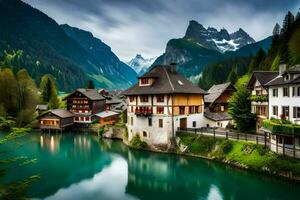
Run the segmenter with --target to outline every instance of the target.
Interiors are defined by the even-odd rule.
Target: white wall
[[[282,114],[282,106],[289,106],[289,115],[288,119],[293,122],[297,122],[300,123],[299,119],[294,119],[293,116],[293,107],[300,107],[300,97],[294,96],[292,96],[292,87],[295,87],[300,86],[300,83],[299,85],[295,85],[289,86],[289,90],[290,94],[289,97],[283,97],[283,86],[275,86],[269,87],[269,119],[274,118],[280,118],[280,117]],[[273,115],[273,106],[278,106],[278,116]],[[278,97],[273,97],[273,92],[271,91],[275,88],[278,88]]]

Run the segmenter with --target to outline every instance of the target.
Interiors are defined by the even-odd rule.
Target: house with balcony
[[[74,123],[79,124],[89,124],[93,122],[93,116],[98,113],[102,112],[106,110],[106,106],[105,103],[106,99],[101,95],[100,95],[96,89],[78,89],[73,92],[64,98],[63,100],[65,100],[67,105],[67,110],[73,113],[74,115]]]
[[[122,93],[127,97],[128,106],[127,109],[127,119],[128,137],[129,141],[137,134],[139,134],[141,139],[149,144],[158,145],[168,145],[175,137],[177,129],[198,128],[205,126],[204,114],[204,96],[206,92],[193,84],[185,78],[176,72],[176,65],[157,65],[150,70],[141,77],[138,78],[138,83]]]
[[[232,122],[232,118],[228,113],[228,107],[229,101],[231,97],[236,90],[234,86],[229,82],[221,84],[215,85],[214,85],[207,91],[208,95],[204,96],[205,105],[205,109],[204,116],[206,117],[207,121],[207,127],[211,127],[228,128]]]
[[[265,120],[263,124],[263,130],[268,133],[270,133],[271,139],[271,150],[276,152],[280,154],[283,154],[300,158],[300,65],[291,68],[285,71],[285,65],[281,65],[279,74],[265,85],[268,87],[269,99],[269,106],[268,104],[269,115],[268,120]]]
[[[273,79],[278,76],[278,72],[262,71],[254,71],[251,77],[247,87],[251,92],[251,112],[257,114],[256,125],[256,131],[259,132],[262,125],[263,120],[267,119],[269,114],[268,101],[268,89],[266,85],[267,83]]]

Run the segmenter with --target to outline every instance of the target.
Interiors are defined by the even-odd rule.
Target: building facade
[[[41,130],[50,130],[48,131],[55,130],[59,130],[61,131],[73,125],[74,123],[73,119],[74,117],[73,113],[72,113],[69,111],[62,109],[54,109],[56,110],[51,110],[46,112],[42,114],[38,117],[39,122],[39,126]]]
[[[170,144],[170,140],[175,137],[176,131],[180,129],[193,128],[201,128],[204,124],[204,116],[203,118],[204,105],[203,96],[207,93],[191,83],[186,79],[177,73],[175,65],[157,65],[139,79],[138,83],[124,92],[123,94],[127,96],[128,105],[127,110],[128,121],[127,119],[128,137],[129,141],[136,135],[138,134],[142,140],[150,144],[159,145],[165,145]]]
[[[92,89],[78,89],[73,92],[64,98],[66,101],[67,106],[67,110],[71,111],[74,115],[74,122],[77,123],[88,124],[92,123],[93,119],[92,116],[103,111],[105,111],[106,108],[105,103],[105,98],[96,91],[98,90]]]
[[[232,124],[232,118],[228,113],[228,107],[229,101],[231,97],[236,90],[234,86],[229,82],[221,84],[215,85],[213,85],[208,91],[208,95],[205,95],[204,99],[205,101],[205,109],[204,116],[206,117],[207,121],[207,127],[212,127],[229,128],[230,124]]]
[[[269,111],[269,119],[276,119],[281,120],[281,124],[277,125],[277,129],[269,130],[264,130],[270,133],[271,137],[270,144],[271,142],[271,150],[276,152],[280,154],[284,154],[290,156],[294,156],[300,158],[300,134],[299,129],[297,125],[300,125],[300,66],[298,66],[287,70],[280,70],[283,72],[276,77],[267,83],[269,96],[269,103],[268,107]],[[285,125],[286,121],[291,124]]]
[[[256,132],[261,132],[260,129],[262,125],[263,120],[268,119],[269,113],[269,104],[268,100],[269,96],[268,89],[266,85],[266,84],[277,76],[278,76],[278,72],[262,71],[254,71],[252,75],[248,84],[248,89],[250,89],[251,93],[251,112],[257,114],[256,125]]]

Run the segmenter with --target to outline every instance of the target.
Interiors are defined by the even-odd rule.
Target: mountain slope
[[[229,34],[227,30],[223,28],[219,31],[216,29],[212,27],[208,27],[207,29],[197,22],[198,21],[191,20],[185,34],[184,39],[191,40],[199,44],[199,45],[209,49],[216,50],[223,53],[229,51],[234,51],[244,46],[255,42],[255,40],[251,37],[243,30],[241,28],[237,31],[231,34]]]
[[[22,66],[27,69],[32,77],[38,82],[41,76],[46,73],[50,73],[57,79],[58,85],[61,90],[71,90],[77,87],[81,87],[85,86],[89,76],[103,76],[107,74],[106,71],[102,71],[102,66],[98,59],[65,33],[65,31],[52,19],[43,13],[27,4],[19,0],[0,0],[0,50],[1,54],[5,50],[23,50],[27,65]],[[96,85],[108,88],[115,88],[115,84],[108,84],[107,81],[97,80]],[[134,82],[135,77],[130,76],[129,80],[124,81],[121,77],[121,85],[124,83],[125,88],[129,83]],[[119,70],[115,65],[110,67]]]
[[[177,70],[182,74],[192,80],[200,74],[203,70],[206,65],[217,62],[229,59],[234,59],[240,57],[247,57],[255,54],[261,48],[267,51],[270,47],[272,40],[271,36],[261,41],[252,43],[250,42],[254,41],[247,33],[244,33],[242,29],[230,35],[225,29],[224,29],[219,32],[212,28],[205,29],[202,25],[194,21],[191,21],[189,26],[184,37],[179,39],[171,39],[167,44],[166,48],[165,53],[157,58],[153,65],[159,64],[170,63],[174,62],[177,63]],[[219,40],[232,37],[232,40],[238,40],[240,34],[243,35],[244,39],[239,41],[242,47],[234,51],[227,51],[223,53],[216,48],[220,48],[209,38],[215,37],[215,40]],[[247,44],[249,42],[252,44]]]
[[[153,58],[148,58],[148,59],[143,57],[142,55],[138,54],[134,57],[136,58],[132,58],[127,64],[139,74],[137,75],[141,75],[144,74],[153,63],[156,59],[155,57]]]
[[[94,37],[90,32],[79,29],[65,24],[66,25],[61,25],[62,28],[70,38],[74,39],[84,50],[94,57],[97,64],[98,69],[100,70],[98,75],[90,75],[96,79],[97,81],[96,77],[101,80],[101,74],[105,77],[103,80],[107,79],[112,80],[115,84],[115,88],[125,88],[131,85],[136,82],[136,78],[137,74],[127,65],[119,60],[119,58],[112,52],[110,47],[104,43],[99,39]]]

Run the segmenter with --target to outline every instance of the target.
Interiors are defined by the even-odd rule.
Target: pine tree
[[[281,28],[279,24],[277,22],[273,29],[273,36],[277,36],[280,35],[280,30]]]
[[[251,106],[250,93],[246,87],[240,87],[234,94],[230,100],[229,105],[229,110],[228,112],[232,117],[236,124],[238,130],[243,132],[251,130],[255,127],[255,115],[251,113]]]
[[[262,63],[264,60],[266,56],[266,54],[262,48],[260,48],[256,55],[253,57],[249,66],[249,72],[251,73],[256,70],[262,70]]]
[[[232,70],[229,75],[228,77],[228,81],[229,81],[234,85],[238,79],[238,76],[235,69],[232,69]]]
[[[286,32],[291,26],[294,22],[295,18],[293,14],[289,11],[286,15],[284,19],[282,28],[282,32]]]
[[[44,75],[42,78],[42,80],[40,85],[41,95],[41,99],[43,103],[48,103],[48,104],[51,109],[56,108],[58,108],[59,104],[59,101],[57,93],[57,88],[56,83],[54,79],[51,75]]]
[[[300,17],[300,7],[298,12],[297,12],[295,20],[298,20]]]
[[[95,86],[93,81],[91,80],[89,80],[87,86],[88,89],[95,89]]]

